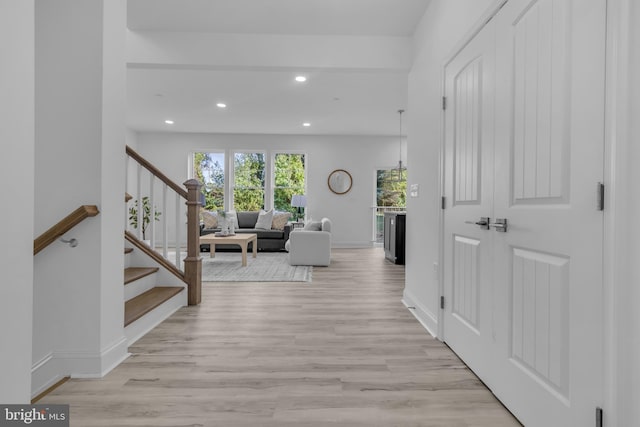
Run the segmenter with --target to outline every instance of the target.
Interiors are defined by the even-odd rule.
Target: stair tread
[[[156,267],[129,267],[124,269],[124,283],[125,285],[139,279],[156,272],[160,269]]]
[[[124,325],[126,326],[137,320],[177,294],[185,289],[182,287],[155,287],[133,298],[125,303],[125,314]]]
[[[127,254],[133,252],[133,248],[127,247],[128,248],[124,248],[124,253]]]

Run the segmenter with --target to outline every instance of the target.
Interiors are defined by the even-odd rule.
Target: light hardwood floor
[[[502,427],[520,425],[471,372],[444,344],[432,338],[401,303],[405,269],[385,261],[382,250],[377,249],[339,249],[333,251],[331,267],[314,267],[312,283],[207,283],[203,285],[203,300],[200,306],[183,308],[130,348],[132,356],[101,380],[72,379],[43,399],[40,404],[66,403],[71,405],[71,426],[103,426],[263,426],[267,427],[310,426],[383,426]]]

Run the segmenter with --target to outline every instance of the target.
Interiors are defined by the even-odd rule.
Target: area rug
[[[209,258],[209,253],[202,253],[202,282],[312,282],[312,266],[289,266],[287,253],[270,252],[259,252],[256,259],[252,258],[252,253],[247,253],[247,266],[243,268],[241,253],[237,252],[217,252],[214,258]]]

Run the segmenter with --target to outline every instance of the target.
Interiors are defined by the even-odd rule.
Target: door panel
[[[452,313],[461,321],[466,323],[469,328],[479,335],[478,322],[478,292],[480,272],[479,268],[480,240],[473,239],[461,236],[454,236],[453,283],[452,308]]]
[[[464,67],[453,79],[455,91],[454,99],[455,111],[453,131],[454,143],[455,172],[454,203],[459,204],[481,204],[480,188],[481,176],[481,167],[479,151],[482,131],[481,114],[482,81],[483,73],[482,65],[486,58],[477,57]]]
[[[565,257],[521,249],[513,249],[513,273],[510,284],[511,296],[509,310],[511,325],[510,357],[523,370],[567,398],[568,383],[567,376],[569,361],[568,345],[569,333],[568,314],[569,290],[569,260]]]
[[[570,114],[567,101],[568,89],[567,42],[572,25],[568,19],[569,1],[536,1],[529,4],[513,22],[510,30],[513,47],[513,197],[515,204],[563,203],[568,201],[568,150],[568,129]]]
[[[485,27],[445,68],[445,90],[449,106],[445,112],[445,195],[451,202],[444,214],[444,247],[443,272],[445,300],[443,338],[527,427],[573,427],[593,425],[595,408],[602,405],[603,368],[602,245],[603,231],[602,212],[596,210],[596,183],[603,180],[604,86],[606,0],[510,0]],[[473,223],[482,217],[507,220],[507,232],[495,226],[485,231]]]

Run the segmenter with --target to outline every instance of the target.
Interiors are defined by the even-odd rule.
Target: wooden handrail
[[[186,190],[171,180],[152,164],[145,159],[130,147],[126,145],[126,152],[129,156],[133,158],[141,165],[171,188],[182,197],[187,200],[188,195]]]
[[[100,213],[96,205],[82,205],[74,211],[42,234],[34,240],[34,255],[35,255],[85,219],[89,217],[94,217]]]
[[[137,236],[129,231],[125,231],[125,239],[131,243],[139,249],[157,262],[174,275],[187,284],[189,283],[186,281],[184,272],[183,272],[173,264],[147,245],[138,239]]]

